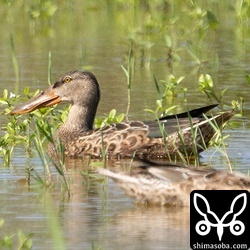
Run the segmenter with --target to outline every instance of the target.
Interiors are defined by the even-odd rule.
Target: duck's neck
[[[93,129],[94,120],[96,111],[96,108],[90,107],[84,107],[76,105],[73,105],[70,110],[66,121],[59,129],[59,133],[63,136],[69,135],[73,135],[82,132],[89,131]]]

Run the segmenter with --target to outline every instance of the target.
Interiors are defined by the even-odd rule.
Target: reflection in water
[[[158,249],[174,248],[176,247],[186,249],[189,244],[189,207],[177,208],[155,207],[136,207],[129,210],[115,215],[110,223],[106,225],[105,229],[101,235],[108,240],[104,244],[107,250],[110,246],[118,248],[122,246],[122,249],[155,249],[156,245]],[[110,232],[112,232],[116,237],[111,237]]]
[[[0,209],[1,215],[5,220],[4,231],[1,232],[1,236],[16,233],[20,228],[25,233],[35,233],[32,238],[33,244],[33,249],[40,249],[39,246],[47,247],[49,249],[53,247],[56,241],[53,238],[52,222],[51,217],[54,216],[58,221],[63,234],[64,241],[68,249],[90,249],[92,244],[96,247],[101,246],[105,249],[142,249],[155,249],[155,242],[160,247],[164,248],[166,246],[172,247],[177,245],[181,248],[185,249],[188,245],[189,235],[189,208],[150,207],[134,205],[134,200],[127,197],[124,193],[112,180],[100,179],[93,179],[87,180],[83,178],[82,173],[85,169],[79,167],[80,161],[78,161],[76,170],[71,170],[71,195],[69,199],[61,190],[62,186],[59,184],[52,188],[47,189],[37,185],[30,190],[24,181],[16,181],[14,185],[9,183],[14,181],[9,178],[9,181],[1,182],[0,187],[0,193],[1,205]],[[47,200],[52,199],[52,208]],[[181,236],[182,242],[178,241]]]
[[[96,179],[88,175],[88,171],[93,169],[93,165],[98,165],[103,166],[102,162],[95,161],[91,162],[87,159],[67,159],[66,163],[70,184],[71,195],[69,198],[63,190],[63,186],[57,176],[55,169],[52,167],[52,172],[54,180],[54,186],[47,188],[39,185],[33,179],[30,188],[25,181],[25,169],[27,162],[19,160],[20,165],[16,165],[13,169],[1,169],[0,176],[0,198],[1,202],[0,211],[0,217],[6,221],[0,234],[0,238],[6,235],[11,235],[17,233],[20,228],[25,233],[35,233],[32,238],[33,244],[33,249],[53,249],[56,242],[53,236],[51,223],[51,217],[56,218],[58,220],[63,239],[68,249],[90,249],[92,245],[96,247],[100,246],[104,249],[155,249],[155,245],[160,248],[164,249],[168,248],[189,249],[189,207],[178,208],[135,205],[134,200],[127,197],[123,191],[112,180],[100,178]],[[116,170],[125,170],[131,167],[131,160],[114,161],[107,161],[107,167]],[[52,200],[52,204],[50,208],[46,200],[50,196]],[[35,166],[40,164],[39,160],[31,162]],[[38,168],[38,172],[41,176],[44,169]],[[17,236],[13,238],[14,243],[17,242]],[[133,167],[140,163],[134,162]]]
[[[144,249],[155,249],[155,242],[160,247],[172,247],[177,245],[184,248],[188,247],[189,237],[189,207],[180,208],[136,206],[133,205],[134,201],[127,198],[121,190],[110,179],[107,184],[95,181],[90,181],[89,185],[83,182],[81,175],[74,175],[74,183],[71,187],[72,191],[72,196],[70,200],[60,205],[60,219],[66,239],[67,246],[84,247],[83,242],[89,246],[92,241],[95,246],[99,245],[107,249]],[[182,240],[180,245],[180,236]]]

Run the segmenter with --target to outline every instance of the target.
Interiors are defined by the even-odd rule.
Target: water
[[[204,4],[202,8],[207,9],[212,8],[220,20],[218,30],[207,30],[201,48],[203,64],[197,65],[188,51],[191,41],[194,45],[197,40],[197,33],[192,33],[192,28],[196,23],[174,23],[176,32],[169,28],[167,34],[176,39],[176,54],[182,59],[174,62],[171,71],[167,65],[167,48],[159,28],[145,34],[144,22],[148,22],[150,17],[142,7],[136,14],[131,8],[116,9],[90,1],[84,4],[79,1],[70,4],[62,2],[51,20],[45,18],[32,21],[28,14],[31,4],[25,4],[20,1],[13,6],[2,4],[0,25],[1,29],[0,64],[1,75],[0,92],[7,87],[9,91],[22,94],[23,87],[29,85],[32,91],[47,87],[48,54],[50,50],[52,55],[52,83],[64,72],[74,69],[86,68],[96,75],[102,89],[102,96],[97,115],[102,116],[113,108],[117,109],[118,113],[127,111],[127,91],[126,78],[120,66],[126,66],[125,60],[130,44],[128,37],[138,28],[137,41],[154,43],[150,54],[145,48],[145,56],[142,62],[139,57],[140,45],[136,46],[136,62],[131,93],[130,119],[153,119],[142,109],[147,108],[155,109],[155,102],[158,97],[153,81],[153,74],[159,81],[165,79],[172,72],[176,77],[185,76],[176,98],[168,101],[170,105],[177,104],[194,108],[210,103],[198,89],[197,80],[201,73],[210,73],[213,77],[218,93],[227,88],[224,98],[224,103],[230,105],[231,101],[244,97],[244,118],[236,118],[232,120],[238,127],[229,126],[224,133],[231,135],[226,141],[228,145],[226,149],[232,166],[235,170],[245,172],[249,171],[250,160],[248,147],[250,135],[249,86],[244,75],[249,74],[249,42],[250,36],[247,21],[239,22],[229,7],[222,4],[208,6]],[[0,168],[0,216],[5,222],[0,233],[0,237],[16,234],[13,238],[14,245],[18,244],[17,235],[19,230],[27,234],[32,232],[33,249],[57,249],[50,218],[56,218],[59,223],[59,229],[67,249],[88,249],[101,247],[103,249],[155,249],[156,244],[158,249],[189,249],[189,208],[148,207],[134,204],[134,200],[126,196],[122,190],[111,180],[106,181],[84,178],[82,174],[85,170],[86,161],[71,161],[68,165],[72,180],[70,199],[62,190],[62,186],[55,170],[53,169],[54,187],[45,188],[32,179],[30,187],[26,181],[26,167],[33,167],[39,175],[43,175],[43,167],[35,151],[28,160],[23,149],[19,148],[15,150],[10,168]],[[201,162],[217,168],[227,168],[227,158],[213,147],[201,154]],[[10,33],[13,37],[19,70],[19,83],[17,83],[13,67],[10,40]],[[188,88],[187,101],[183,98],[181,87]],[[163,16],[151,12],[152,22]],[[183,15],[183,9],[176,7],[175,16]],[[1,125],[6,124],[6,117],[1,117]]]

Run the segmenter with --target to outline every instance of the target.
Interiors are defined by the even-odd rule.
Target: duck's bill
[[[23,114],[28,113],[40,108],[47,107],[54,105],[60,102],[61,102],[61,100],[59,96],[55,94],[51,86],[43,92],[32,98],[28,101],[16,107],[11,111],[11,115],[19,114]]]

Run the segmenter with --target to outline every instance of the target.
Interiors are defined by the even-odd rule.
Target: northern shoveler
[[[250,177],[240,173],[231,173],[221,170],[205,169],[169,163],[162,165],[147,162],[145,166],[131,168],[130,172],[116,172],[102,168],[97,169],[97,173],[113,178],[118,184],[118,185],[124,189],[128,195],[135,198],[140,203],[158,204],[161,205],[178,206],[189,205],[190,199],[190,192],[194,190],[246,190],[250,191]]]
[[[177,155],[184,152],[188,155],[192,155],[195,151],[200,152],[206,148],[210,140],[215,133],[214,124],[220,127],[233,116],[233,112],[226,112],[207,119],[201,115],[217,105],[212,105],[176,115],[162,117],[157,121],[141,122],[143,121],[127,122],[123,122],[99,129],[93,129],[93,125],[97,108],[100,98],[100,92],[99,85],[95,76],[91,72],[75,70],[67,73],[60,77],[59,80],[42,92],[25,103],[13,109],[11,114],[24,114],[43,107],[47,107],[65,101],[72,104],[67,120],[58,130],[54,138],[59,138],[64,147],[66,156],[76,157],[82,155],[90,155],[96,158],[101,157],[104,148],[108,157],[127,157],[136,156],[142,158],[168,157],[172,155]],[[49,147],[49,153],[53,154],[54,147]]]

